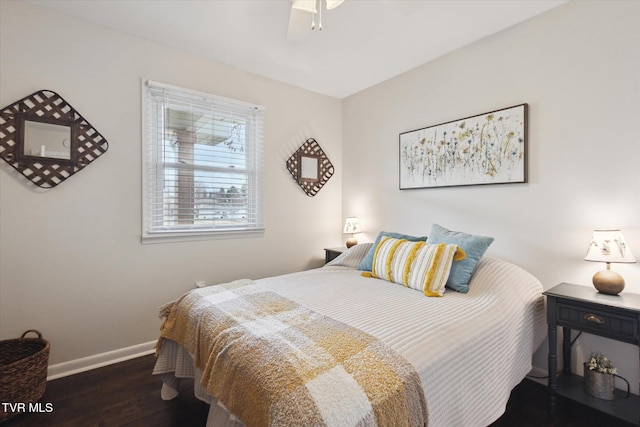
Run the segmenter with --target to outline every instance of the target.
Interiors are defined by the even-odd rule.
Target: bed
[[[494,257],[482,256],[475,260],[466,291],[460,292],[447,287],[441,297],[428,297],[409,287],[364,274],[359,268],[365,256],[382,245],[378,239],[372,244],[357,245],[321,268],[252,281],[246,280],[194,290],[162,309],[163,327],[173,328],[178,320],[171,315],[179,305],[187,305],[192,314],[207,301],[221,302],[231,292],[268,294],[270,303],[277,297],[294,304],[284,311],[306,310],[324,319],[360,332],[398,359],[407,363],[414,370],[398,383],[406,395],[400,398],[417,401],[407,404],[417,417],[396,423],[379,416],[380,412],[392,410],[397,404],[388,402],[373,416],[362,408],[361,396],[352,397],[347,392],[351,383],[328,383],[336,395],[310,405],[319,408],[320,418],[307,421],[274,417],[274,407],[263,408],[252,400],[256,395],[276,393],[254,388],[254,378],[268,375],[270,356],[262,360],[256,372],[245,375],[252,367],[236,366],[230,376],[220,376],[215,370],[223,361],[238,365],[238,354],[256,352],[245,347],[232,349],[245,326],[232,325],[233,334],[222,343],[203,327],[204,321],[214,315],[200,314],[191,318],[181,334],[161,333],[154,373],[162,379],[162,399],[175,398],[181,378],[194,378],[194,394],[200,399],[210,404],[207,426],[278,425],[373,425],[486,426],[500,417],[504,411],[511,391],[530,371],[532,355],[544,339],[546,328],[541,284],[534,276],[516,265]],[[257,326],[263,342],[280,340],[271,338],[274,326],[270,323]],[[285,412],[302,400],[291,397],[284,406]],[[289,357],[302,358],[299,345]],[[261,416],[246,415],[255,410],[267,412]],[[412,389],[412,375],[416,378],[419,390]],[[308,383],[301,386],[307,392],[313,388]],[[236,385],[244,389],[226,393]],[[278,334],[286,327],[278,323]],[[390,377],[376,373],[381,380]],[[240,376],[247,376],[244,380],[234,381]],[[294,389],[289,383],[285,388]]]

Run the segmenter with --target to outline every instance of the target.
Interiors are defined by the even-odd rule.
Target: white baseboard
[[[49,366],[47,381],[79,373],[128,360],[138,357],[148,355],[154,352],[156,341],[145,343],[90,356],[61,363]]]

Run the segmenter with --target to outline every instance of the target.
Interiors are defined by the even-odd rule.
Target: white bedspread
[[[544,338],[546,329],[542,288],[538,280],[519,267],[496,258],[486,257],[479,262],[471,282],[469,293],[463,294],[448,290],[442,298],[429,298],[414,290],[378,279],[360,277],[361,272],[350,268],[327,266],[314,270],[257,280],[262,285],[313,310],[360,329],[386,342],[416,367],[424,385],[431,427],[450,426],[486,426],[501,416],[514,386],[518,384],[531,369],[531,357]],[[180,362],[175,350],[170,345],[165,353],[160,355],[154,374],[172,373]],[[211,426],[219,423],[209,419]],[[171,384],[165,375],[162,380]]]

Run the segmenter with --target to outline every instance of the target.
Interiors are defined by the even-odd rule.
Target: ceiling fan
[[[345,0],[291,0],[292,4],[290,14],[289,24],[287,34],[286,41],[302,41],[306,40],[310,29],[322,31],[322,15],[323,9],[330,10],[334,9],[344,3]],[[359,6],[368,5],[372,3],[378,4],[392,9],[404,15],[409,15],[413,13],[420,7],[422,2],[411,0],[377,0],[374,2],[360,2]]]
[[[292,4],[288,29],[287,36],[287,40],[292,41],[300,41],[306,38],[309,29],[322,31],[322,9],[332,10],[341,4],[346,0],[292,0]],[[316,24],[317,17],[317,26]]]

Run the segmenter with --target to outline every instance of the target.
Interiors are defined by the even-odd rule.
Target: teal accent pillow
[[[376,249],[382,238],[386,236],[393,238],[400,239],[405,239],[409,241],[427,241],[427,236],[419,237],[413,236],[392,232],[381,231],[378,235],[369,251],[362,261],[358,266],[357,269],[363,271],[371,271],[372,269],[373,261]]]
[[[453,244],[457,244],[466,254],[466,258],[460,261],[453,263],[449,277],[446,286],[459,292],[463,293],[467,293],[469,289],[469,282],[476,265],[494,240],[494,237],[478,236],[456,231],[449,230],[437,224],[433,224],[431,230],[429,242],[434,244],[438,243]]]

